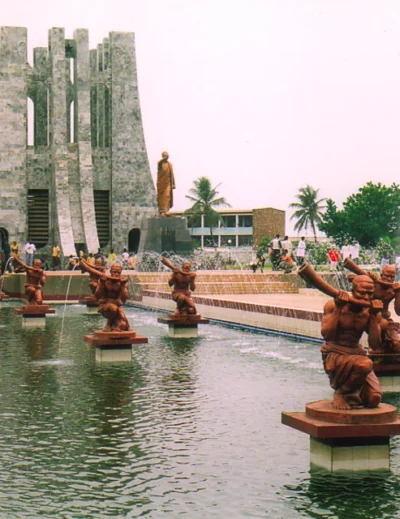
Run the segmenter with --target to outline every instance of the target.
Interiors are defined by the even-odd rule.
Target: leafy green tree
[[[358,192],[348,197],[343,206],[343,210],[338,210],[333,200],[327,202],[327,210],[323,217],[323,222],[318,227],[329,236],[340,242],[345,238],[357,240],[364,247],[375,246],[381,238],[390,242],[399,235],[400,215],[400,187],[396,183],[389,186],[377,183],[368,182],[365,186],[361,187]]]
[[[326,204],[326,210],[322,217],[322,221],[319,225],[319,229],[325,233],[328,237],[332,238],[337,243],[342,244],[346,238],[349,240],[353,238],[348,232],[347,227],[347,221],[344,212],[339,210],[338,209],[335,203],[332,199],[327,199]]]
[[[185,211],[185,214],[188,215],[188,221],[189,225],[199,219],[199,217],[204,216],[204,225],[210,228],[211,241],[215,244],[214,240],[213,229],[217,226],[219,222],[224,223],[216,208],[224,206],[230,207],[230,204],[226,201],[224,197],[218,197],[219,193],[217,190],[221,183],[214,187],[211,186],[210,180],[206,177],[200,177],[194,181],[194,187],[189,190],[190,195],[186,195],[186,198],[192,201],[194,205]]]
[[[321,218],[325,207],[322,203],[327,199],[323,198],[318,200],[318,194],[319,190],[308,185],[299,189],[299,192],[296,196],[298,202],[291,203],[289,207],[296,209],[290,220],[297,219],[294,229],[300,232],[303,229],[311,227],[314,237],[315,242],[317,241],[316,230],[319,226],[322,220]]]

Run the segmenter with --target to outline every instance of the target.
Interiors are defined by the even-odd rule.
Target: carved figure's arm
[[[190,273],[190,282],[189,284],[190,290],[194,291],[196,288],[195,284],[195,280],[196,274],[194,273]]]
[[[79,265],[81,268],[82,272],[89,272],[92,276],[97,278],[101,278],[103,274],[94,268],[83,259],[80,259],[79,261]]]
[[[30,269],[32,268],[30,267],[20,260],[20,259],[17,254],[14,254],[13,257],[14,260],[23,268],[27,271]]]
[[[335,338],[339,323],[343,307],[347,304],[350,298],[348,293],[341,290],[335,300],[331,300],[326,303],[324,307],[321,330],[321,334],[325,340],[332,340]]]
[[[369,310],[370,316],[367,333],[368,333],[368,343],[369,347],[373,350],[380,349],[382,345],[382,330],[381,326],[382,316],[381,312],[383,308],[383,303],[379,300],[373,300],[371,305],[371,309]]]
[[[172,275],[168,281],[168,285],[171,287],[174,286],[175,282],[175,273],[173,274]]]

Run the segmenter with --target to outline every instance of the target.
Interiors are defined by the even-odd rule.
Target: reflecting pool
[[[308,436],[280,424],[281,411],[302,410],[306,402],[332,396],[322,369],[318,344],[301,342],[213,325],[201,326],[199,339],[175,340],[167,338],[167,327],[156,322],[157,314],[127,307],[127,315],[136,332],[149,336],[149,344],[135,346],[132,364],[95,364],[95,353],[83,340],[83,335],[101,328],[104,322],[101,316],[86,316],[84,307],[73,305],[66,307],[63,330],[61,325],[64,306],[58,306],[56,315],[48,317],[46,330],[24,330],[12,304],[1,305],[0,366],[0,518],[40,517],[75,518],[212,518],[293,518],[297,517],[355,519],[400,517],[400,442],[393,439],[392,473],[361,474],[354,476],[309,471]],[[384,401],[400,406],[400,398],[395,396]]]

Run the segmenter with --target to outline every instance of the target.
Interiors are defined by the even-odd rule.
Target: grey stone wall
[[[10,240],[16,239],[21,246],[27,241],[27,189],[48,189],[50,205],[50,241],[58,241],[65,256],[75,253],[75,243],[86,243],[88,251],[95,252],[99,245],[95,215],[94,190],[106,190],[110,192],[111,203],[109,248],[120,250],[128,245],[128,233],[133,228],[142,228],[142,218],[156,214],[155,188],[150,172],[144,138],[138,91],[134,34],[112,32],[95,50],[89,51],[87,29],[77,29],[72,39],[66,39],[62,28],[49,29],[49,47],[34,49],[34,67],[27,64],[27,29],[15,27],[1,27],[0,33],[0,208],[0,226],[8,230]],[[27,146],[27,97],[32,99],[34,106],[34,146]],[[74,66],[72,76],[70,70],[72,61]]]
[[[27,201],[26,192],[26,146],[27,124],[27,90],[26,79],[28,66],[27,61],[27,33],[25,28],[15,27],[0,27],[0,186],[0,226],[8,231],[10,241],[15,239],[21,244],[25,240],[26,226]]]

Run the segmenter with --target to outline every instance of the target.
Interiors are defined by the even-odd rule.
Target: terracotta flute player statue
[[[115,263],[111,266],[110,275],[105,274],[100,272],[87,263],[85,260],[81,259],[80,264],[82,271],[87,271],[92,276],[98,278],[99,281],[94,294],[99,304],[98,311],[107,319],[107,323],[103,330],[104,332],[121,331],[130,331],[131,329],[126,316],[122,308],[123,303],[128,299],[127,278],[121,277],[122,268],[119,264]]]
[[[40,259],[34,259],[33,266],[29,266],[22,262],[15,253],[13,256],[13,261],[21,267],[21,271],[25,271],[27,276],[27,281],[24,286],[25,288],[25,294],[27,298],[28,305],[43,305],[43,293],[42,288],[46,282],[46,277],[42,268],[42,263]]]
[[[378,380],[372,369],[373,363],[359,342],[364,331],[368,332],[368,345],[373,350],[378,350],[381,346],[381,312],[383,305],[381,301],[373,299],[374,293],[374,286],[370,277],[362,275],[356,276],[353,280],[351,297],[347,292],[336,289],[321,279],[307,263],[298,273],[315,287],[335,298],[324,305],[321,333],[325,341],[321,349],[324,368],[329,378],[330,384],[334,391],[332,406],[336,409],[349,409],[361,407],[377,407],[381,401],[382,391]]]
[[[380,276],[372,272],[367,272],[362,269],[350,259],[345,259],[344,266],[357,275],[366,275],[370,277],[374,284],[374,298],[380,300],[383,304],[381,328],[382,328],[382,343],[381,352],[386,353],[400,353],[400,335],[397,328],[397,324],[393,321],[389,307],[390,303],[394,300],[394,309],[396,314],[400,316],[400,283],[395,283],[396,269],[394,265],[384,265]]]
[[[197,311],[191,296],[191,290],[195,291],[195,281],[196,273],[191,272],[191,264],[189,261],[185,261],[180,269],[174,265],[166,258],[162,258],[160,261],[174,272],[168,282],[169,286],[173,287],[172,298],[177,304],[177,307],[175,313],[177,316],[184,315],[196,315]]]

